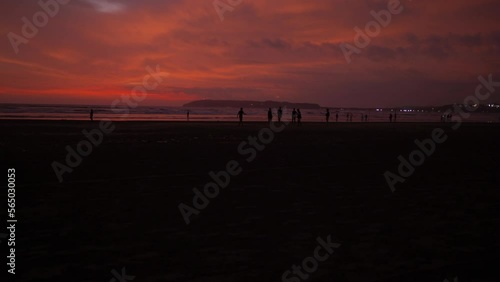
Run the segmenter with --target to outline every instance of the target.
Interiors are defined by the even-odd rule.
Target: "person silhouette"
[[[240,110],[237,115],[239,118],[239,125],[242,125],[243,121],[243,115],[247,115],[246,114],[243,110],[243,108],[240,108]]]
[[[326,123],[330,122],[329,121],[330,116],[330,112],[328,108],[327,107],[325,116],[326,118]]]
[[[300,126],[302,124],[301,121],[302,116],[301,113],[300,109],[297,109],[297,125]]]
[[[397,112],[395,112],[394,115],[394,122],[398,121],[397,120]]]
[[[273,116],[272,111],[271,107],[270,109],[269,107],[268,114],[268,122],[271,123],[272,121]]]
[[[296,121],[297,112],[295,108],[293,108],[292,115],[292,123],[293,125]]]
[[[189,109],[188,111],[187,109],[187,121],[189,121],[190,113]]]
[[[369,115],[365,114],[365,122],[368,122],[368,116]]]
[[[281,107],[280,106],[277,112],[278,116],[278,122],[281,122],[282,114],[283,112]]]
[[[351,113],[348,115],[350,116],[350,120],[348,121],[352,122],[353,116],[353,114]]]
[[[392,112],[389,116],[389,119],[391,123],[393,118]]]
[[[337,111],[336,116],[336,122],[338,122],[339,115]]]
[[[90,111],[90,120],[93,121],[94,112],[92,108]]]

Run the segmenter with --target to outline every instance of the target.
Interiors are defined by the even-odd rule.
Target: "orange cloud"
[[[362,28],[373,19],[369,11],[385,9],[389,0],[350,1],[342,0],[301,1],[297,0],[267,1],[261,0],[245,1],[224,14],[224,21],[220,21],[211,1],[185,0],[162,1],[158,0],[131,1],[89,0],[69,2],[27,43],[19,45],[19,54],[15,54],[6,35],[0,46],[0,103],[108,103],[141,81],[146,67],[160,65],[162,70],[171,74],[147,99],[144,104],[178,105],[193,99],[276,99],[311,102],[332,106],[385,106],[415,104],[422,105],[459,102],[472,90],[478,74],[499,73],[500,27],[497,18],[500,2],[491,0],[465,1],[401,1],[404,8],[360,53],[352,57],[352,63],[348,65],[340,48],[342,42],[352,43],[355,35],[354,26]],[[9,11],[0,21],[0,29],[5,35],[11,32],[22,35],[22,17],[30,17],[41,8],[34,1],[3,1],[0,5],[3,11]]]

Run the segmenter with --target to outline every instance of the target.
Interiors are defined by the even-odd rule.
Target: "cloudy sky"
[[[354,45],[355,27],[363,29],[373,18],[369,11],[386,10],[389,0],[243,0],[220,18],[211,0],[72,0],[62,6],[35,35],[19,45],[17,55],[11,42],[14,34],[22,37],[23,16],[32,22],[34,14],[42,10],[36,0],[1,1],[0,29],[3,35],[0,45],[0,103],[106,104],[140,84],[147,73],[145,67],[159,65],[162,71],[170,74],[159,87],[150,92],[143,105],[180,105],[188,101],[199,99],[271,100],[318,103],[325,106],[364,107],[444,104],[463,101],[464,97],[474,93],[478,75],[493,74],[500,81],[500,0],[437,0],[433,1],[401,0],[402,13],[392,15],[391,22],[358,53],[351,56],[352,61],[348,63],[340,47],[343,42]],[[500,101],[496,92],[492,100]],[[219,3],[232,3],[226,0]]]

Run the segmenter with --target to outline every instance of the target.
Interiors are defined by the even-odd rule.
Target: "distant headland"
[[[183,107],[226,107],[241,108],[239,107],[248,108],[270,108],[285,107],[290,108],[313,109],[319,109],[322,107],[318,104],[308,103],[295,103],[275,101],[256,101],[234,100],[196,100],[183,105]]]

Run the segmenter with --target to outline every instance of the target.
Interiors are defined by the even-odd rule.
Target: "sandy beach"
[[[300,127],[288,125],[248,162],[249,155],[240,154],[238,146],[270,125],[263,122],[245,123],[242,127],[234,123],[202,122],[113,122],[114,131],[104,135],[101,143],[59,182],[52,166],[53,161],[65,163],[68,146],[75,148],[81,140],[87,140],[81,130],[99,129],[99,122],[65,121],[0,121],[0,145],[3,170],[16,168],[17,254],[18,281],[110,281],[114,277],[110,270],[126,268],[127,275],[135,276],[134,281],[282,281],[283,273],[312,255],[318,239],[329,236],[340,246],[310,274],[307,281],[454,281],[500,281],[496,268],[500,254],[500,193],[499,189],[500,171],[500,124],[465,123],[457,130],[451,129],[452,123],[305,123]],[[448,139],[437,146],[434,153],[392,192],[384,176],[385,171],[398,171],[398,156],[408,157],[417,147],[413,141],[430,138],[436,128],[442,128]],[[180,202],[193,206],[193,188],[201,189],[211,180],[209,173],[223,171],[230,160],[240,163],[241,173],[231,178],[230,183],[186,224],[179,210]],[[289,281],[303,281],[292,274]]]

